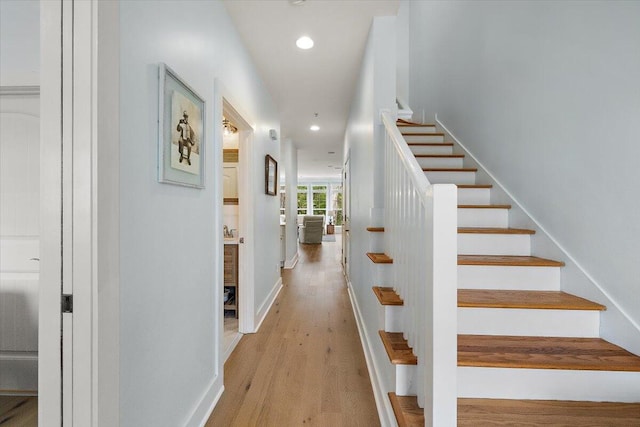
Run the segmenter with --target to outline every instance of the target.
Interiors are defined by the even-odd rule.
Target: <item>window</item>
[[[308,185],[298,185],[297,190],[297,211],[298,215],[307,215],[308,198],[307,200]]]
[[[342,184],[331,184],[331,210],[333,217],[333,223],[336,225],[343,225],[343,201]]]
[[[327,185],[315,185],[312,187],[313,207],[313,215],[327,215]]]

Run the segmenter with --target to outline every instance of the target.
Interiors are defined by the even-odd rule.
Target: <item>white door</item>
[[[344,272],[348,282],[349,280],[349,259],[350,237],[350,180],[349,159],[348,157],[344,165],[343,176],[343,190],[344,204],[343,209],[344,209],[343,232],[343,248],[342,252],[343,254],[342,259]]]
[[[24,395],[36,395],[38,374],[38,308],[39,250],[39,89],[35,87],[5,88],[0,89],[0,394],[5,393]]]

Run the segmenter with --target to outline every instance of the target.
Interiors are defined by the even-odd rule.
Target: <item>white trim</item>
[[[622,333],[613,337],[605,336],[603,333],[603,338],[614,341],[618,344],[635,353],[640,353],[639,339],[640,335],[640,325],[633,320],[624,309],[622,309],[605,288],[602,287],[586,270],[540,223],[505,187],[460,141],[438,118],[438,114],[435,114],[435,121],[469,156],[511,200],[535,225],[563,254],[608,300],[607,306],[610,311],[612,306],[621,314],[628,323],[627,327],[619,322],[616,322],[616,326],[628,330],[630,325],[634,329],[632,338],[628,334]],[[560,285],[564,290],[564,285]]]
[[[286,260],[284,264],[284,268],[287,269],[294,269],[299,259],[299,252],[296,251],[296,252],[292,258],[290,259],[292,260]]]
[[[220,375],[216,375],[211,382],[195,407],[188,419],[184,424],[184,426],[196,426],[203,427],[207,422],[217,403],[225,390],[224,385],[220,384],[221,379]],[[218,388],[217,392],[213,391]],[[216,394],[212,396],[213,392]]]
[[[243,334],[238,332],[234,337],[230,344],[225,348],[223,356],[223,361],[226,363],[227,360],[234,350],[243,336]]]
[[[258,332],[261,325],[276,299],[283,286],[282,277],[279,277],[276,283],[265,300],[257,311],[256,314],[256,318],[258,319],[256,329],[252,332]]]
[[[390,426],[396,426],[397,424],[391,403],[385,392],[381,387],[379,378],[382,378],[382,374],[373,357],[373,350],[371,346],[371,341],[363,325],[364,321],[361,314],[357,300],[354,295],[352,289],[352,284],[348,280],[347,288],[358,330],[366,362],[380,421],[383,427]]]
[[[40,86],[0,86],[0,96],[36,96],[40,95]]]

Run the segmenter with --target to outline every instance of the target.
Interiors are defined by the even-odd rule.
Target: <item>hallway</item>
[[[324,242],[320,245],[299,245],[300,260],[293,270],[283,270],[283,288],[257,334],[244,336],[225,365],[225,390],[206,426],[289,426],[298,425],[321,426],[377,426],[379,422],[371,385],[340,262],[341,250],[341,236],[337,235],[336,242]]]

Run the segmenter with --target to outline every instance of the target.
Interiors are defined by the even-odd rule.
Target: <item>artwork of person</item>
[[[194,130],[188,122],[188,114],[184,110],[182,119],[180,119],[176,129],[179,134],[179,138],[178,143],[179,147],[178,150],[180,154],[179,162],[182,163],[184,159],[188,165],[191,165],[190,156],[191,158],[191,151],[194,144]]]

